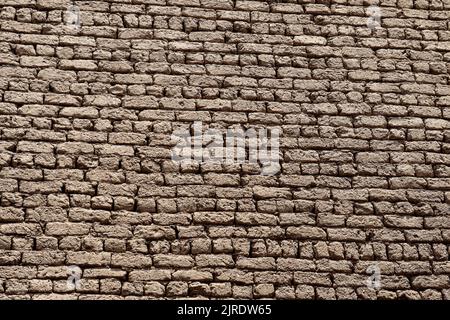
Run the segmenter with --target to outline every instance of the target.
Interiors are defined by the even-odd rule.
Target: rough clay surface
[[[21,298],[115,299],[195,297],[220,298],[335,299],[448,299],[450,295],[449,277],[450,207],[450,0],[393,0],[373,1],[351,0],[243,1],[221,0],[126,0],[74,1],[80,7],[82,26],[78,31],[65,26],[63,18],[70,0],[0,0],[0,299]],[[170,160],[172,130],[190,126],[196,120],[221,129],[233,125],[281,128],[282,173],[274,176],[262,177],[255,166],[245,165],[181,165]],[[368,29],[366,10],[370,4],[380,4],[382,28]],[[370,289],[366,285],[368,267],[375,264],[381,269],[381,289]],[[68,265],[82,268],[79,290],[70,290],[67,285]]]

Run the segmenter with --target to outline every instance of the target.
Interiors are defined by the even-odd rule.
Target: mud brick
[[[0,179],[0,192],[13,192],[18,191],[18,183],[16,180],[12,179]]]
[[[259,225],[276,225],[278,220],[277,217],[270,214],[254,213],[236,213],[236,215],[235,220],[237,224],[252,225],[255,223]]]
[[[204,271],[188,270],[179,270],[175,272],[174,272],[172,276],[173,280],[190,281],[209,281],[213,280],[213,275],[209,272]]]
[[[10,278],[21,279],[31,279],[35,278],[37,273],[37,269],[36,267],[24,266],[0,266],[0,270],[5,278],[12,279]]]
[[[27,209],[26,214],[26,220],[30,222],[37,222],[41,221],[46,222],[63,222],[67,220],[67,215],[66,210],[58,207],[52,207],[38,207],[34,209]]]
[[[315,263],[312,261],[304,259],[282,258],[278,258],[277,261],[277,270],[286,271],[295,271],[299,270],[304,271],[310,271],[315,270]]]
[[[406,231],[405,232],[405,236],[408,241],[415,242],[424,242],[437,241],[441,241],[442,237],[441,232],[438,230],[408,230]]]
[[[22,262],[26,265],[59,265],[64,263],[66,254],[64,252],[52,251],[44,251],[40,252],[24,252],[22,258]]]
[[[382,221],[379,217],[373,216],[368,216],[360,217],[352,216],[347,219],[347,226],[352,227],[356,227],[365,228],[363,227],[376,228],[384,226]]]
[[[37,236],[42,234],[42,229],[40,225],[31,223],[12,223],[6,224],[7,223],[0,225],[0,230],[3,234],[8,235],[15,234],[21,236],[33,236],[31,235]]]
[[[376,189],[372,189],[370,190],[369,191],[369,198],[376,201],[406,201],[406,192],[402,190],[390,190]]]
[[[158,269],[153,269],[151,270],[141,270],[131,271],[129,277],[131,282],[132,281],[164,281],[171,280],[171,272],[170,270]]]
[[[317,285],[326,286],[330,286],[332,283],[331,279],[330,274],[326,273],[304,272],[294,272],[294,283],[299,284]]]
[[[399,230],[386,229],[384,230],[377,230],[373,231],[374,236],[373,237],[374,240],[379,241],[384,241],[388,242],[397,241],[404,241],[405,239],[405,235]]]
[[[390,1],[382,6],[382,28],[369,29],[362,1],[337,6],[311,1],[260,1],[202,0],[88,1],[77,2],[81,15],[81,28],[65,26],[69,0],[3,0],[0,39],[0,219],[0,298],[55,299],[114,299],[200,297],[210,299],[246,298],[307,299],[448,299],[448,259],[450,186],[448,65],[450,45],[445,12],[448,2]],[[260,163],[172,162],[173,132],[181,128],[192,134],[194,121],[202,121],[204,129],[253,128],[280,128],[279,172],[268,176]],[[76,291],[67,290],[68,264],[82,266],[82,288]],[[382,287],[379,291],[365,288],[371,264],[380,266]]]
[[[83,223],[60,222],[51,222],[46,225],[45,231],[46,229],[46,234],[51,235],[59,236],[68,235],[86,235],[88,234],[90,229],[90,225]]]
[[[276,264],[274,259],[272,258],[241,258],[237,260],[236,264],[237,268],[243,269],[258,270],[273,270],[276,268]]]
[[[0,222],[4,223],[7,222],[20,222],[24,221],[24,215],[25,215],[23,210],[19,208],[9,207],[4,207],[0,208]]]
[[[107,133],[94,132],[76,131],[72,131],[67,135],[68,140],[79,141],[85,142],[96,143],[107,142]],[[77,110],[77,114],[82,118],[92,118],[97,116],[98,112],[93,110]],[[70,113],[71,111],[66,108],[60,112],[65,112]]]
[[[111,265],[114,267],[121,267],[137,269],[146,268],[151,266],[152,265],[152,261],[151,257],[145,256],[144,255],[127,253],[121,254],[117,254],[113,253],[111,259]]]
[[[174,229],[170,227],[156,226],[137,226],[134,231],[134,236],[139,238],[152,239],[174,239],[175,237],[175,231]]]
[[[194,261],[192,257],[191,256],[173,255],[155,255],[153,258],[155,266],[161,267],[184,268],[188,268],[193,266],[194,265]]]
[[[442,275],[437,276],[431,275],[433,276],[419,276],[415,277],[412,281],[412,284],[413,288],[423,289],[424,288],[437,288],[437,289],[446,287],[448,284],[449,279],[448,276]]]
[[[197,223],[207,224],[222,225],[229,225],[233,223],[234,219],[234,215],[233,213],[223,212],[195,212],[193,216],[193,221]]]
[[[299,227],[288,227],[286,230],[286,234],[289,238],[300,239],[313,239],[315,240],[326,239],[326,233],[322,228],[314,227],[303,226]]]
[[[402,228],[422,228],[423,224],[423,218],[419,217],[405,216],[400,216],[386,215],[384,219],[384,221],[385,225],[389,227]]]
[[[103,210],[93,210],[81,208],[71,208],[69,209],[69,213],[68,215],[71,220],[77,222],[89,221],[96,222],[105,222],[109,221],[111,214],[110,212]]]
[[[341,200],[348,200],[361,201],[368,200],[369,196],[369,194],[368,190],[360,189],[344,190],[336,189],[332,189],[332,194],[334,199]]]
[[[42,93],[22,92],[16,92],[8,91],[4,93],[4,101],[7,102],[26,104],[39,103],[43,104],[43,95]]]
[[[36,182],[26,181],[21,181],[19,186],[19,190],[22,192],[30,194],[37,193],[47,194],[52,193],[57,193],[61,191],[62,189],[63,183],[59,181],[44,181],[46,182],[40,181]]]
[[[104,252],[97,253],[91,252],[68,252],[67,257],[67,263],[82,266],[106,266],[110,265],[111,259],[111,254]]]
[[[328,229],[328,235],[329,239],[335,241],[335,240],[342,241],[365,241],[366,237],[365,232],[361,230],[357,229]],[[348,225],[348,221],[347,219],[347,223]]]

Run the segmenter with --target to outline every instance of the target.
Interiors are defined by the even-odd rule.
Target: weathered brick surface
[[[333,1],[137,0],[72,1],[81,9],[81,27],[75,31],[64,24],[68,0],[0,0],[0,299],[55,299],[180,297],[310,299],[450,299],[450,79],[450,0]],[[281,172],[274,176],[262,177],[258,169],[248,165],[181,164],[170,161],[170,136],[174,129],[189,127],[195,120],[220,129],[231,125],[280,127]],[[366,7],[379,3],[382,15],[380,28],[367,28]],[[381,270],[381,289],[366,287],[367,268],[375,263]],[[68,288],[66,282],[71,264],[82,269],[80,288]]]

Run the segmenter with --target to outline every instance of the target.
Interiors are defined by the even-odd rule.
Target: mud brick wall
[[[450,185],[450,0],[343,0],[243,1],[221,0],[112,0],[90,1],[43,0],[0,0],[0,299],[124,299],[193,297],[214,298],[339,299],[449,299]],[[222,129],[230,126],[280,128],[281,173],[271,176],[261,176],[258,166],[247,164],[182,163],[171,161],[172,131],[192,126],[194,121]],[[381,26],[368,28],[367,7],[377,4],[381,11]],[[67,7],[72,4],[80,8],[81,28],[67,25]],[[71,265],[82,270],[77,289],[67,285]],[[380,268],[380,289],[365,285],[373,268]]]

